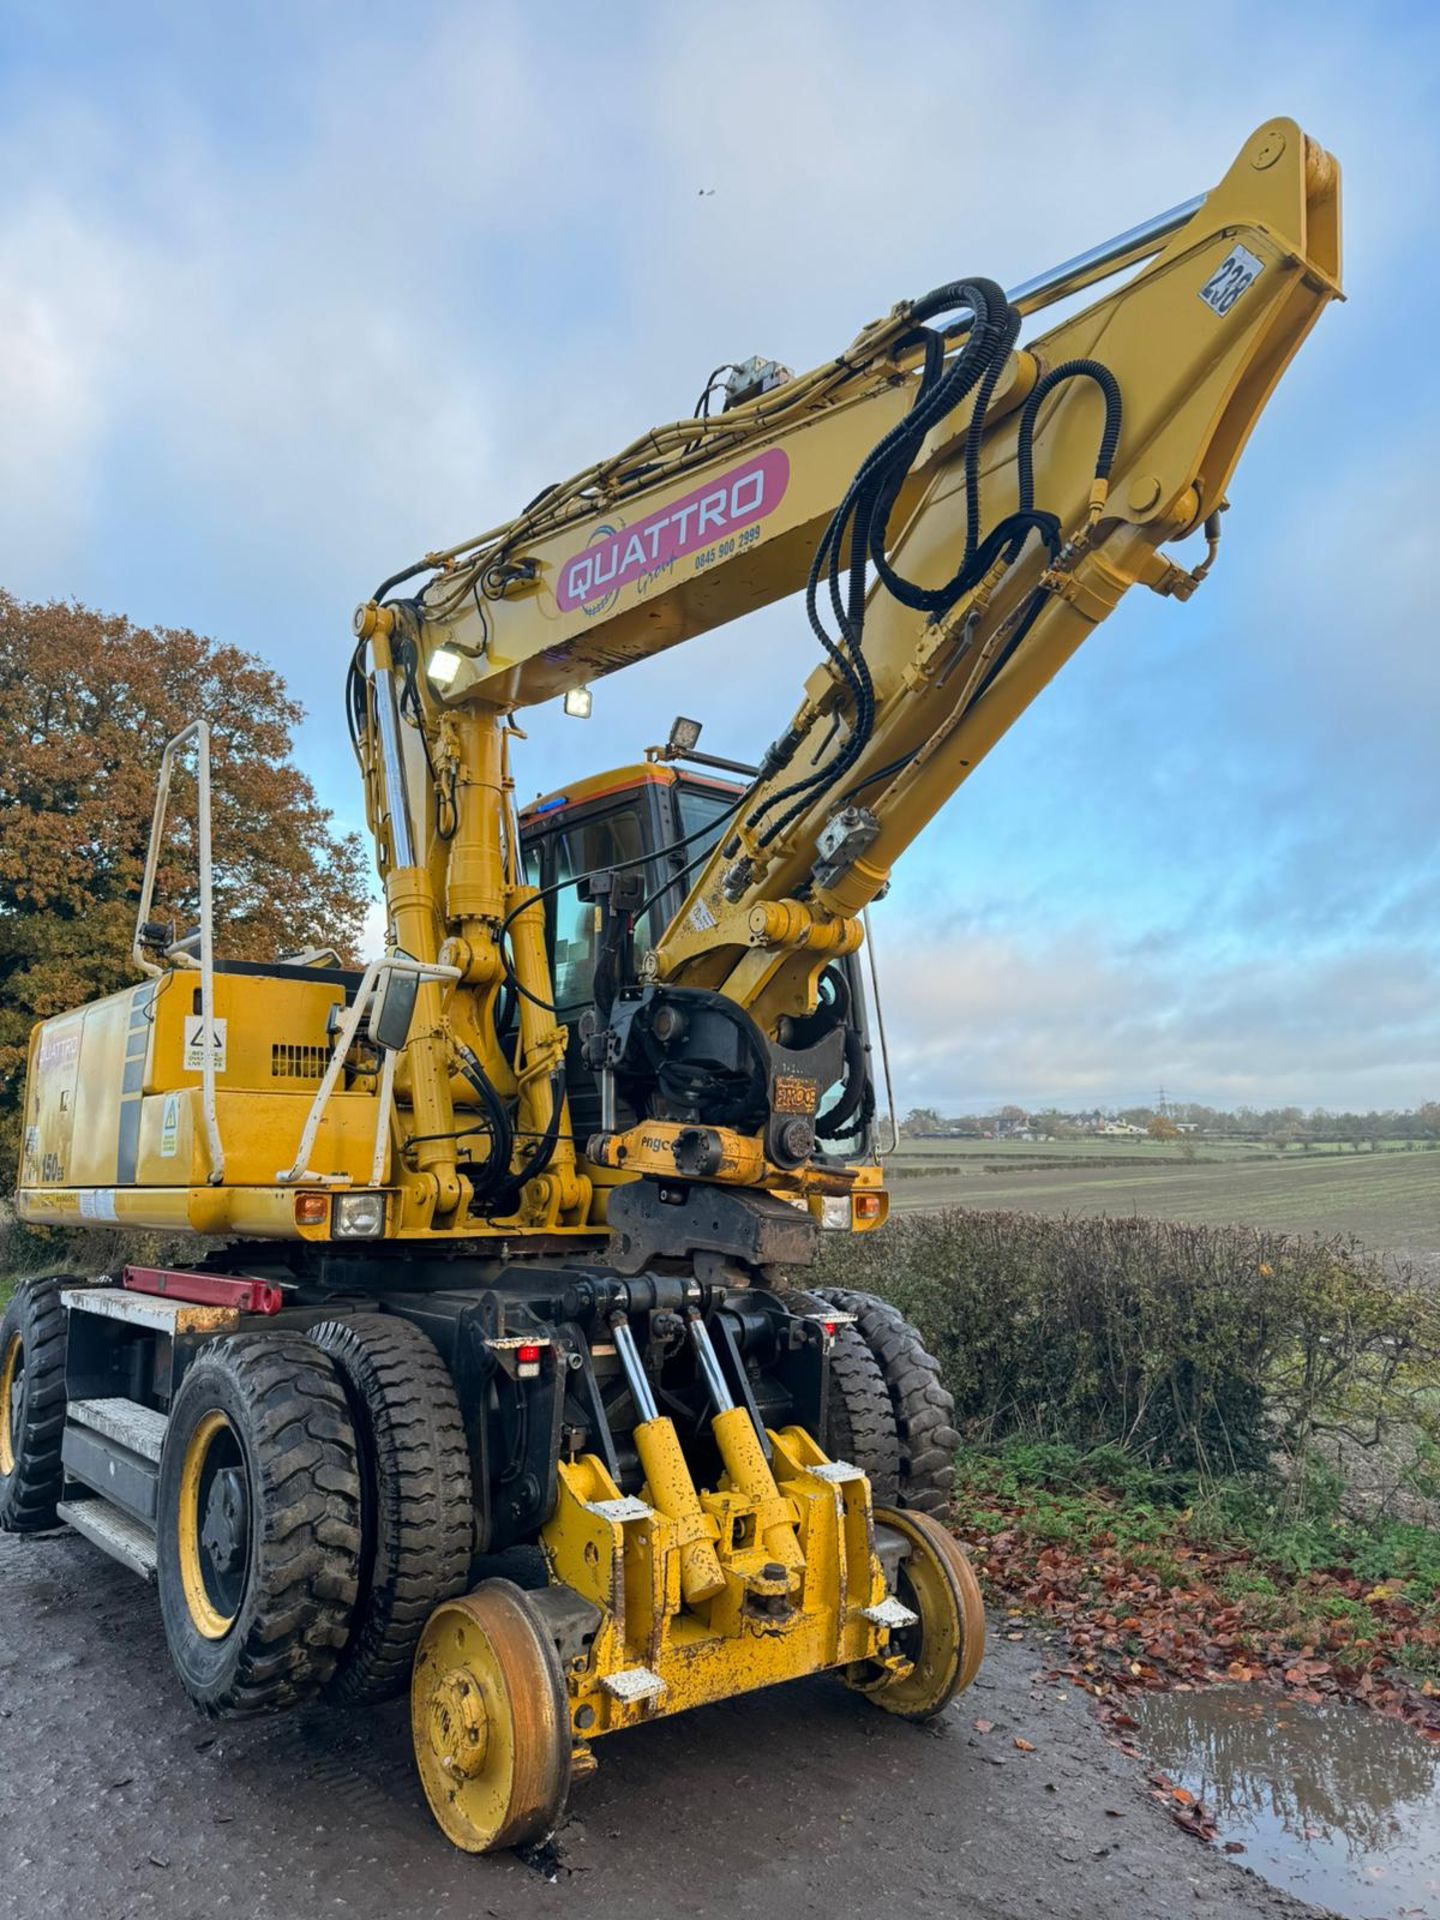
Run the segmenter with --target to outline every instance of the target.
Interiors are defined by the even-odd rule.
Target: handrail
[[[215,1062],[216,1044],[214,983],[210,728],[203,718],[190,723],[168,742],[163,752],[132,953],[134,964],[149,977],[160,977],[166,969],[147,958],[141,937],[150,913],[156,881],[173,764],[178,751],[193,740],[197,749],[198,818],[197,823],[200,896],[201,1060],[204,1118],[210,1161],[209,1184],[222,1184],[224,1176],[224,1153],[219,1129]],[[195,967],[193,955],[174,951],[171,956],[178,966]]]
[[[894,1091],[878,974],[876,951],[868,906],[862,910],[864,941],[871,981],[871,996],[880,1048],[890,1124],[890,1145],[886,1148],[876,1147],[876,1157],[882,1159],[898,1150],[900,1139],[898,1117],[895,1105]]]
[[[340,1025],[326,1070],[309,1110],[292,1166],[275,1175],[280,1186],[307,1183],[332,1185],[343,1183],[347,1176],[318,1174],[307,1167],[323,1113],[333,1093],[350,1050],[382,976],[409,974],[419,979],[453,983],[461,978],[460,968],[420,961],[401,953],[390,953],[368,964],[351,1006]],[[372,1184],[379,1184],[378,1170],[383,1164],[382,1129],[388,1122],[388,1095],[393,1086],[393,1060],[388,1056],[382,1073],[374,1155],[372,1161]]]

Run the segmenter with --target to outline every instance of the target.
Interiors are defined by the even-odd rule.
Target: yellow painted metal
[[[755,1528],[773,1562],[794,1574],[804,1565],[804,1555],[796,1534],[797,1511],[791,1502],[781,1494],[748,1410],[737,1406],[714,1417],[712,1430],[732,1486],[747,1498],[754,1510]]]
[[[682,1593],[687,1604],[693,1605],[708,1599],[724,1588],[725,1580],[714,1546],[718,1531],[715,1519],[703,1511],[672,1420],[664,1416],[637,1425],[632,1436],[646,1478],[645,1498],[672,1523],[680,1565]]]
[[[577,1738],[587,1741],[627,1726],[816,1672],[899,1673],[907,1662],[889,1646],[889,1631],[865,1616],[885,1598],[884,1574],[874,1547],[868,1483],[859,1472],[826,1478],[827,1458],[802,1429],[771,1432],[774,1495],[756,1499],[725,1476],[717,1488],[700,1492],[701,1505],[716,1523],[715,1543],[725,1586],[703,1604],[684,1600],[680,1544],[674,1523],[646,1500],[624,1503],[600,1460],[588,1455],[560,1464],[557,1506],[541,1537],[552,1580],[565,1584],[599,1610],[600,1624],[585,1654],[574,1659],[565,1676],[571,1723]],[[796,1550],[778,1567],[772,1537],[783,1526]],[[643,1690],[608,1685],[616,1675],[649,1676]]]
[[[880,824],[877,838],[841,880],[814,891],[819,913],[853,917],[881,890],[896,859],[1132,584],[1183,595],[1190,577],[1158,553],[1165,541],[1186,534],[1219,504],[1246,438],[1282,372],[1339,285],[1338,168],[1289,121],[1260,128],[1200,211],[1136,277],[1029,345],[1042,367],[1088,356],[1105,363],[1117,377],[1124,400],[1124,428],[1102,520],[1091,522],[1092,472],[1101,419],[1099,395],[1083,380],[1060,387],[1040,409],[1035,444],[1037,503],[1058,513],[1072,549],[1028,636],[982,699],[973,692],[1042,578],[1044,555],[1023,558],[996,592],[977,587],[936,626],[875,588],[867,614],[864,646],[875,692],[876,726],[846,785],[859,788],[881,768],[896,769],[866,790],[864,803]],[[808,964],[802,955],[760,978],[732,935],[740,907],[789,896],[808,874],[830,797],[822,794],[762,855],[738,900],[721,889],[729,862],[717,852],[656,951],[660,977],[724,990],[766,1025],[794,1002],[788,982]],[[909,577],[935,582],[954,575],[964,538],[964,464],[941,462],[927,474],[921,497],[899,515],[891,563]],[[980,466],[986,517],[991,524],[1017,505],[1015,422],[1008,414],[986,435]],[[838,678],[824,666],[812,676],[798,719],[805,735],[793,765],[804,766],[841,713]],[[1220,317],[1199,293],[1236,244],[1263,262],[1260,273],[1230,312]],[[761,794],[794,776],[781,772]]]
[[[597,1138],[592,1147],[598,1165],[633,1174],[653,1174],[672,1177],[681,1171],[685,1144],[702,1134],[711,1149],[705,1177],[725,1185],[766,1186],[769,1172],[762,1140],[728,1128],[646,1120],[627,1130]]]
[[[436,1820],[454,1844],[472,1853],[516,1845],[550,1831],[562,1811],[571,1773],[571,1742],[553,1650],[549,1650],[520,1589],[497,1579],[439,1607],[424,1627],[417,1653],[411,1688],[412,1741],[422,1784]]]
[[[681,776],[675,767],[663,763],[641,762],[578,779],[555,791],[538,797],[520,810],[521,823],[527,824],[543,815],[547,817],[613,795],[633,792],[647,785],[674,786]],[[699,783],[720,787],[722,782],[707,782],[702,779]],[[687,771],[687,781],[699,778]]]
[[[900,1568],[897,1597],[918,1617],[916,1626],[901,1631],[896,1638],[907,1664],[894,1670],[857,1671],[849,1681],[888,1712],[918,1721],[933,1717],[972,1682],[984,1657],[985,1613],[980,1587],[967,1555],[951,1533],[933,1516],[917,1511],[877,1508],[875,1522],[901,1534],[906,1544]]]
[[[16,1436],[13,1423],[12,1397],[23,1355],[23,1347],[21,1335],[17,1332],[12,1334],[0,1359],[0,1477],[8,1477],[15,1472],[17,1461],[15,1448]]]
[[[235,1435],[223,1410],[213,1409],[204,1415],[188,1439],[183,1460],[174,1521],[176,1532],[178,1566],[187,1610],[196,1631],[209,1640],[222,1640],[234,1624],[235,1614],[223,1614],[212,1600],[204,1576],[200,1538],[201,1525],[200,1498],[202,1476],[212,1448],[223,1434]]]

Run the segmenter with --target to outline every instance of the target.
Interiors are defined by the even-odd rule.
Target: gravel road
[[[452,1850],[432,1825],[412,1771],[404,1706],[348,1715],[313,1709],[270,1721],[213,1725],[194,1717],[169,1669],[154,1593],[75,1536],[0,1537],[0,1916],[23,1920],[80,1912],[89,1920],[244,1915],[250,1920],[446,1915],[651,1920],[674,1914],[795,1920],[804,1915],[967,1916],[967,1920],[1157,1920],[1157,1916],[1314,1915],[1178,1830],[1145,1792],[1144,1772],[1106,1743],[1083,1699],[1034,1682],[1047,1657],[1040,1639],[995,1637],[981,1680],[933,1729],[899,1724],[829,1681],[810,1682],[630,1732],[598,1747],[599,1772],[575,1793],[568,1819],[545,1857],[473,1859]]]

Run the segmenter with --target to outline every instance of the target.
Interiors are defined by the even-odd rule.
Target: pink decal
[[[789,460],[784,450],[772,448],[701,488],[661,508],[630,527],[611,529],[560,565],[555,598],[562,612],[590,606],[650,571],[662,568],[768,516],[780,504],[789,483]]]

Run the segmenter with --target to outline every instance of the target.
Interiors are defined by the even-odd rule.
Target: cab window
[[[550,836],[549,885],[617,866],[647,852],[641,818],[635,807],[625,807],[555,830]],[[580,901],[575,886],[564,886],[552,899],[553,973],[557,1009],[572,1010],[592,1004],[593,982],[599,948],[600,910],[596,903]],[[637,949],[653,943],[653,910],[642,917],[636,932]],[[651,890],[654,886],[653,865],[646,869]]]

